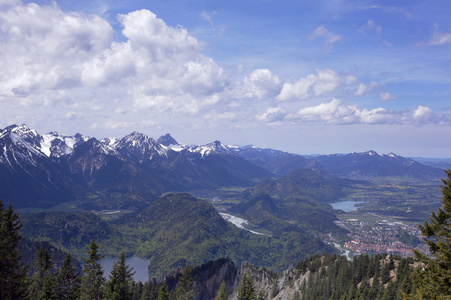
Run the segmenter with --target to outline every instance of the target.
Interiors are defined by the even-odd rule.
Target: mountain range
[[[0,187],[0,197],[7,203],[12,203],[16,208],[25,207],[49,207],[72,200],[100,195],[119,193],[145,194],[152,197],[158,196],[167,191],[189,191],[205,189],[213,189],[226,186],[248,186],[264,178],[274,176],[271,172],[248,161],[229,149],[218,141],[205,145],[187,146],[178,144],[170,135],[165,135],[157,141],[143,134],[134,132],[118,140],[110,139],[99,140],[78,134],[71,136],[64,135],[53,132],[42,135],[24,125],[12,125],[0,130],[0,176],[2,180]]]
[[[263,149],[252,146],[239,147],[235,146],[227,146],[218,141],[203,145],[180,145],[169,133],[156,140],[142,133],[134,132],[120,139],[99,139],[88,137],[78,133],[72,136],[51,132],[47,134],[40,134],[24,125],[12,125],[0,130],[0,198],[6,203],[12,203],[16,208],[29,207],[46,208],[76,200],[108,199],[109,204],[113,206],[112,201],[126,195],[134,195],[148,199],[154,199],[166,192],[191,192],[237,186],[242,187],[249,187],[265,179],[275,179],[301,169],[308,169],[342,178],[373,179],[379,177],[395,177],[416,180],[435,180],[443,176],[442,169],[424,165],[411,159],[391,154],[380,155],[373,151],[362,153],[324,155],[312,158],[272,149]],[[149,203],[144,200],[135,203]]]

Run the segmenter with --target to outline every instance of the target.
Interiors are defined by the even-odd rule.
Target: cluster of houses
[[[348,230],[348,235],[351,240],[345,243],[343,246],[337,247],[345,251],[350,252],[356,255],[367,253],[385,253],[396,254],[405,257],[409,257],[414,256],[413,248],[430,256],[428,245],[424,241],[420,231],[416,224],[408,224],[401,222],[392,222],[385,220],[379,221],[373,224],[355,219],[349,219],[334,222],[339,226]],[[333,242],[336,247],[338,245],[331,235],[322,238],[328,242]],[[408,239],[411,243],[407,244]]]

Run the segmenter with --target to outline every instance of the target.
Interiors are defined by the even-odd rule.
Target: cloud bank
[[[155,126],[158,122],[151,120],[133,120],[137,114],[145,114],[149,119],[163,115],[174,117],[178,116],[208,119],[210,123],[221,122],[226,125],[244,120],[270,124],[314,122],[328,124],[449,124],[448,116],[435,113],[426,106],[419,106],[412,110],[394,111],[383,108],[366,109],[335,98],[348,99],[373,95],[383,101],[397,99],[394,95],[384,92],[380,83],[373,81],[365,84],[352,74],[338,72],[330,68],[317,69],[315,73],[304,75],[292,82],[285,81],[268,69],[262,68],[254,70],[240,78],[230,75],[215,61],[204,54],[204,44],[182,27],[171,27],[149,10],[140,10],[116,16],[122,27],[122,36],[118,40],[111,25],[100,16],[74,12],[64,12],[55,3],[49,6],[33,4],[24,5],[17,1],[10,0],[2,3],[0,14],[0,32],[2,41],[0,51],[0,103],[16,103],[24,107],[48,106],[60,110],[67,120],[89,119],[90,112],[108,112],[110,120],[103,122],[92,122],[92,128],[102,126],[109,129],[128,128],[135,126]],[[323,38],[326,51],[330,52],[333,44],[343,40],[342,36],[332,33],[326,27],[320,26],[310,35],[310,39]],[[437,33],[432,38],[430,45],[449,44],[448,34]],[[380,33],[381,27],[370,20],[363,29]],[[213,25],[208,14],[204,13],[203,17]]]

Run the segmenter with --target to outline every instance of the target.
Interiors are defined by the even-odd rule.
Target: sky
[[[451,2],[447,0],[410,0],[388,1],[350,0],[228,0],[178,0],[156,1],[83,0],[39,1],[0,0],[0,128],[15,124],[25,124],[41,133],[55,131],[70,135],[78,133],[97,138],[113,137],[120,138],[136,130],[154,138],[169,133],[182,144],[205,144],[218,139],[225,144],[271,148],[304,155],[374,151],[412,157],[451,157]]]

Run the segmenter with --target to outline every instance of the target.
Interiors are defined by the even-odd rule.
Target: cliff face
[[[302,286],[304,282],[308,282],[308,279],[311,273],[308,271],[304,274],[298,274],[292,270],[287,270],[282,273],[278,278],[276,288],[272,288],[272,292],[269,299],[283,300],[284,299],[298,299],[300,296]]]
[[[356,299],[363,297],[365,299],[401,299],[403,294],[409,295],[415,291],[413,277],[414,269],[419,265],[411,258],[403,258],[380,254],[371,256],[365,255],[357,257],[352,261],[348,261],[344,256],[327,255],[321,256],[317,255],[299,262],[295,268],[276,274],[266,269],[260,269],[248,263],[243,263],[239,269],[234,285],[234,292],[228,299],[237,300],[237,292],[244,275],[250,276],[257,295],[262,295],[264,299],[278,300],[305,299],[329,299],[346,296]]]
[[[240,281],[237,279],[238,269],[230,258],[221,258],[219,259],[210,261],[202,265],[198,266],[192,268],[191,275],[194,282],[193,287],[197,292],[196,300],[210,300],[215,298],[218,290],[223,281],[226,285],[226,291],[229,295],[235,292],[237,284]],[[176,287],[181,276],[181,271],[177,271],[166,276],[165,281],[170,290],[175,291]]]
[[[247,262],[244,262],[238,270],[237,276],[234,285],[234,294],[228,299],[237,300],[237,291],[242,278],[246,274],[251,277],[255,289],[258,293],[262,293],[265,299],[285,300],[288,299],[298,299],[303,282],[307,282],[310,275],[310,270],[303,274],[294,270],[287,270],[279,274],[277,274],[265,268],[258,268]]]
[[[269,296],[273,284],[277,282],[278,275],[275,273],[265,268],[258,268],[248,262],[243,262],[238,270],[236,279],[234,283],[234,287],[233,300],[237,299],[237,291],[243,276],[248,275],[252,280],[254,288],[258,292],[262,292],[265,296]]]
[[[240,267],[236,267],[230,258],[222,258],[193,268],[192,275],[194,282],[194,288],[199,292],[195,300],[214,299],[222,282],[226,283],[226,290],[229,300],[238,300],[237,294],[245,276],[252,281],[252,286],[258,299],[279,300],[319,299],[331,299],[335,297],[349,296],[353,299],[357,299],[362,296],[366,299],[401,299],[403,294],[411,294],[414,289],[412,282],[413,269],[419,265],[411,258],[404,259],[382,254],[370,256],[363,255],[351,261],[342,256],[325,254],[324,256],[316,255],[300,262],[293,268],[278,274],[266,268],[259,268],[248,262],[243,262]],[[172,291],[174,290],[180,277],[180,271],[166,278],[166,282]]]

